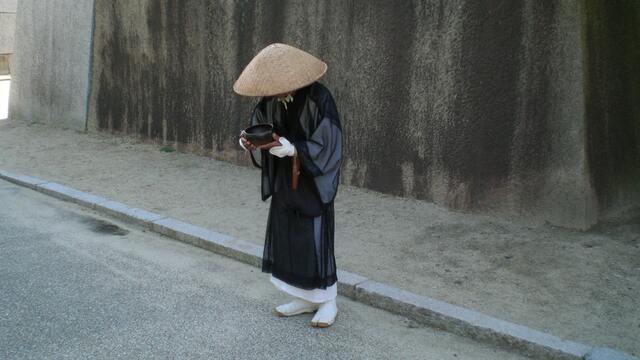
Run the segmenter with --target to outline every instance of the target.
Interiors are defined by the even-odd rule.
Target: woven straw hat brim
[[[285,44],[276,43],[268,46],[259,52],[249,63],[236,81],[233,87],[234,91],[240,95],[260,97],[284,94],[309,85],[321,78],[327,72],[327,64],[307,52]]]

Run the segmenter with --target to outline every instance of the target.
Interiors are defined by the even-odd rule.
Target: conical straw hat
[[[327,64],[306,52],[285,44],[276,43],[268,46],[258,53],[245,68],[233,86],[235,92],[244,96],[271,96],[284,94],[311,84],[323,76],[327,69]]]

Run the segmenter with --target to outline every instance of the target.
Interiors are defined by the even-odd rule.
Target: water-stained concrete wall
[[[388,193],[431,200],[455,209],[494,212],[571,227],[587,228],[603,215],[602,199],[620,188],[611,182],[605,167],[595,168],[588,163],[599,157],[599,142],[586,146],[587,131],[599,126],[595,109],[584,99],[597,96],[585,82],[598,83],[602,78],[589,75],[588,56],[600,51],[586,45],[585,10],[583,1],[556,1],[552,2],[499,0],[485,1],[334,1],[270,0],[252,1],[164,0],[97,0],[89,128],[138,135],[216,157],[246,163],[246,156],[237,148],[237,132],[246,125],[253,99],[237,97],[232,91],[233,81],[256,52],[273,41],[289,43],[317,55],[329,64],[329,71],[323,82],[332,90],[342,114],[345,136],[343,182]],[[637,179],[636,175],[621,169],[616,178]],[[610,157],[619,157],[619,148],[612,148]]]
[[[633,0],[610,1],[602,0],[587,0],[585,10],[586,64],[587,69],[585,82],[586,100],[587,146],[590,174],[598,196],[600,207],[604,212],[613,212],[640,204],[640,2]]]
[[[10,73],[10,57],[13,52],[14,46],[15,20],[17,4],[17,0],[0,0],[0,75],[6,75]]]
[[[89,87],[90,62],[92,38],[93,0],[20,0],[17,4],[15,42],[15,51],[12,57],[12,80],[9,111],[10,118],[17,120],[31,122],[43,122],[56,126],[81,130],[85,128]]]

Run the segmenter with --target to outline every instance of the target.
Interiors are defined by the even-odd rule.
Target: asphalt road
[[[317,329],[309,326],[310,314],[289,318],[277,318],[272,307],[288,299],[268,282],[268,277],[255,268],[138,228],[102,217],[91,211],[0,180],[0,359],[93,359],[199,359],[389,359],[522,359],[519,355],[417,324],[405,319],[341,297],[337,301],[340,310],[336,323],[328,329]]]

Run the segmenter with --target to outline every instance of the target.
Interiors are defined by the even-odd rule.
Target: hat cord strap
[[[287,94],[287,96],[279,97],[278,96],[277,101],[281,103],[284,107],[286,111],[287,109],[287,103],[292,102],[294,99],[292,95],[291,94]]]

